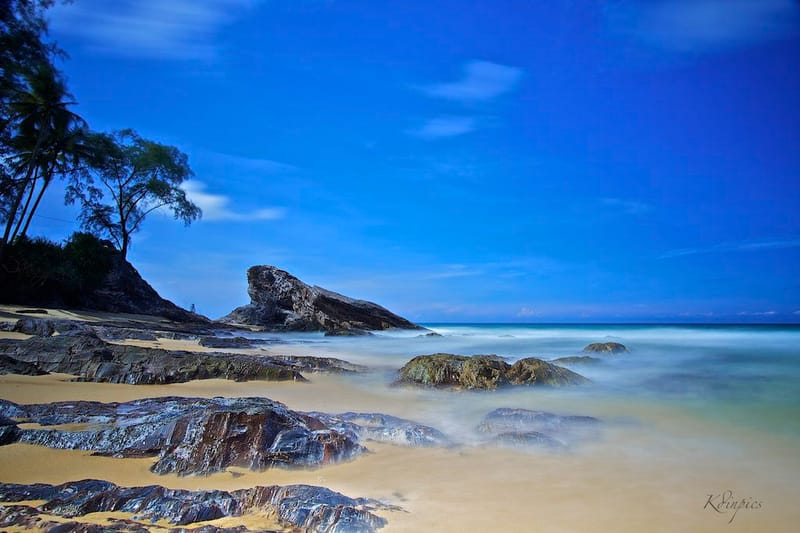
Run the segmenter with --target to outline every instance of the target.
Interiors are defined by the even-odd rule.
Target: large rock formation
[[[469,389],[495,389],[502,386],[514,385],[541,386],[557,386],[589,383],[588,379],[569,370],[536,358],[520,359],[512,365],[495,355],[482,355],[468,356],[441,353],[414,357],[400,369],[398,383],[404,383],[448,388]]]
[[[229,324],[258,326],[270,330],[297,331],[324,331],[339,335],[343,333],[397,328],[408,329],[420,329],[417,325],[372,302],[352,299],[317,286],[310,286],[288,273],[274,266],[252,266],[247,272],[248,288],[251,303],[236,309],[220,320]]]
[[[16,526],[28,529],[68,531],[104,532],[111,531],[143,532],[150,531],[153,523],[162,520],[176,526],[185,526],[225,517],[236,517],[256,513],[273,516],[281,529],[287,528],[293,531],[311,531],[367,533],[383,527],[388,521],[370,512],[376,510],[399,510],[399,508],[363,498],[351,498],[325,488],[306,485],[265,486],[229,491],[216,490],[198,491],[171,489],[156,485],[141,487],[121,487],[106,481],[88,479],[58,485],[36,484],[29,485],[11,484],[0,484],[0,502],[44,502],[39,504],[13,505],[0,505],[0,527]],[[51,517],[78,518],[93,513],[114,512],[131,514],[131,519],[110,518],[107,525],[98,526],[77,521],[70,522],[56,521]],[[177,529],[173,531],[201,531],[205,533],[228,531],[250,531],[243,526],[222,529],[212,525],[203,525],[201,529]]]
[[[207,475],[233,466],[261,470],[273,467],[318,466],[354,458],[365,450],[354,438],[329,427],[319,419],[289,409],[283,404],[264,398],[192,398],[164,397],[121,403],[103,403],[82,401],[27,405],[17,405],[0,399],[0,416],[40,424],[41,428],[16,428],[7,423],[6,441],[18,440],[25,443],[61,449],[79,449],[116,457],[158,457],[151,470],[157,474]]]
[[[615,354],[627,352],[629,351],[625,345],[615,342],[606,342],[604,343],[592,343],[586,346],[582,351],[586,353],[604,353]]]

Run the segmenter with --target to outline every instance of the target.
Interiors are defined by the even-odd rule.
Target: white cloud
[[[189,200],[193,202],[201,208],[203,212],[202,221],[244,221],[275,220],[284,218],[286,214],[284,208],[274,207],[268,207],[246,212],[236,212],[230,208],[231,200],[228,196],[205,192],[206,187],[204,183],[194,180],[183,182],[181,187],[186,193]]]
[[[518,68],[485,61],[471,61],[464,66],[464,74],[460,80],[453,82],[436,84],[420,87],[421,91],[430,96],[466,102],[484,101],[493,99],[512,90],[522,78],[523,71]]]
[[[522,306],[516,314],[517,317],[522,318],[529,318],[538,316],[538,314],[532,307]]]
[[[692,255],[718,253],[741,252],[749,252],[767,250],[774,250],[800,247],[800,239],[789,239],[787,240],[751,241],[747,241],[735,243],[722,243],[713,245],[706,247],[677,249],[666,252],[659,257],[663,259]]]
[[[248,8],[256,4],[258,0],[118,0],[114,2],[99,0],[80,0],[73,3],[57,3],[51,11],[51,26],[55,34],[73,35],[86,39],[90,47],[112,55],[177,59],[196,59],[214,56],[214,34],[223,26],[229,23]]]
[[[611,207],[624,213],[632,215],[642,215],[652,210],[652,206],[643,202],[629,199],[613,198],[602,198],[601,203],[606,206]]]
[[[618,2],[606,8],[606,15],[612,32],[631,36],[646,46],[676,53],[704,53],[739,47],[782,38],[797,32],[800,19],[800,7],[795,0],[660,0],[653,2]]]
[[[751,316],[756,317],[763,316],[773,316],[778,314],[777,312],[773,310],[768,310],[770,311],[754,312],[745,312],[747,311],[739,312],[736,314],[739,316]]]
[[[410,131],[411,134],[427,140],[434,140],[449,137],[459,136],[476,130],[476,120],[472,117],[463,117],[439,117],[428,120],[423,126],[418,129]]]
[[[796,315],[800,315],[800,310],[796,310],[791,314]]]

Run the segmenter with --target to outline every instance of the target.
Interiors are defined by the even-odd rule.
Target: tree
[[[84,228],[107,237],[115,243],[123,257],[127,256],[132,234],[139,230],[147,215],[157,210],[165,209],[171,211],[175,219],[181,220],[187,225],[201,217],[201,209],[189,200],[180,185],[194,174],[188,164],[188,157],[175,147],[163,145],[142,138],[132,130],[128,129],[108,134],[93,134],[89,142],[94,148],[94,156],[89,163],[94,180],[93,184],[73,183],[67,189],[67,202],[72,203],[78,201],[81,205],[81,221]],[[106,204],[103,200],[107,193],[110,200]]]
[[[54,3],[50,0],[0,0],[0,157],[0,220],[3,224],[0,240],[0,259],[6,244],[26,234],[34,215],[45,192],[56,175],[77,175],[82,142],[87,130],[85,121],[68,108],[74,104],[61,74],[52,63],[53,57],[61,53],[55,45],[44,43],[43,38],[47,31],[44,11]]]
[[[25,76],[26,90],[19,90],[8,106],[14,121],[13,132],[8,142],[11,153],[7,159],[7,165],[12,177],[9,188],[13,193],[9,200],[6,224],[2,239],[3,244],[13,241],[17,236],[24,236],[46,190],[56,175],[78,175],[82,160],[89,156],[89,147],[84,143],[88,130],[85,121],[69,109],[73,102],[60,73],[49,63],[42,63]]]

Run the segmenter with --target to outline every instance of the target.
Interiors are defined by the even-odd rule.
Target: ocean
[[[613,341],[624,344],[631,351],[620,354],[590,354],[601,360],[598,364],[571,364],[566,367],[592,380],[592,385],[572,388],[501,391],[496,395],[522,396],[526,403],[538,399],[556,408],[561,403],[566,407],[591,400],[591,410],[599,410],[604,403],[609,409],[620,403],[652,404],[679,409],[696,417],[800,438],[800,325],[671,325],[434,324],[423,325],[441,336],[432,337],[418,331],[397,331],[377,332],[367,337],[325,337],[318,333],[267,334],[279,343],[270,349],[297,352],[300,345],[303,353],[339,357],[377,370],[361,384],[378,388],[394,380],[394,372],[414,356],[440,352],[466,355],[496,354],[511,362],[526,357],[536,357],[547,360],[578,355],[588,343]],[[459,396],[459,403],[481,402],[479,393]]]

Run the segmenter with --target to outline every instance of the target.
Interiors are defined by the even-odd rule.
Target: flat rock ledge
[[[553,450],[565,450],[572,446],[598,437],[601,426],[601,420],[590,416],[568,415],[560,415],[544,411],[513,408],[499,408],[488,413],[477,427],[477,431],[489,438],[488,444],[504,446],[546,448]]]
[[[506,386],[549,386],[554,387],[589,383],[589,379],[569,370],[537,358],[526,358],[518,360],[512,365],[496,355],[479,355],[469,356],[438,353],[414,357],[400,369],[397,384],[409,384],[443,388],[492,390]]]
[[[177,351],[115,344],[104,341],[93,332],[79,331],[48,337],[32,337],[23,341],[9,340],[0,341],[0,373],[44,374],[52,372],[76,375],[76,381],[122,383],[140,385],[177,383],[203,379],[227,379],[237,381],[263,380],[276,381],[307,381],[300,371],[321,372],[362,372],[363,367],[333,358],[299,357]]]
[[[157,485],[138,487],[121,487],[106,481],[88,479],[58,485],[36,484],[0,484],[0,501],[9,503],[31,501],[45,501],[37,505],[0,505],[0,528],[13,526],[54,531],[148,531],[150,523],[163,520],[178,527],[226,517],[240,517],[247,514],[263,513],[273,517],[280,526],[291,530],[339,533],[371,533],[387,524],[387,520],[374,514],[376,510],[400,510],[400,508],[364,498],[351,498],[326,488],[306,485],[264,486],[232,491],[195,491],[170,489]],[[69,522],[55,521],[51,517],[78,518],[96,512],[119,512],[132,514],[132,519],[112,520],[107,525],[85,524],[78,520]],[[225,531],[250,531],[243,526],[222,528],[206,525],[194,530],[206,533]],[[193,531],[183,527],[174,531]]]

